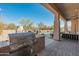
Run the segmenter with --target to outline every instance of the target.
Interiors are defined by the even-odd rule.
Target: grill
[[[35,34],[31,32],[27,32],[25,33],[19,33],[9,34],[10,42],[11,43],[10,46],[10,55],[17,55],[15,56],[20,55],[22,56],[23,54],[23,56],[28,55],[32,55],[33,53],[33,45],[35,38]]]

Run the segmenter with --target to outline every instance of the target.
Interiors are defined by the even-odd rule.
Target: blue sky
[[[2,15],[2,20],[7,23],[14,23],[18,25],[19,23],[19,19],[24,17],[25,18],[30,19],[36,24],[40,22],[42,22],[46,24],[47,25],[52,25],[54,20],[54,14],[48,10],[40,4],[38,4],[32,3],[34,4],[30,3],[24,3],[26,4],[22,3],[24,4],[21,3],[17,4],[19,3],[13,4],[15,3],[9,3],[5,4],[7,3],[2,4],[4,3],[0,4],[0,15]]]

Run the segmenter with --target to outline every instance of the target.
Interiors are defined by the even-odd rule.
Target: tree
[[[54,29],[54,25],[51,25],[50,28],[50,29],[53,33]]]
[[[51,30],[54,30],[54,25],[52,25],[50,26]]]
[[[2,34],[4,29],[5,29],[6,24],[5,24],[2,22],[0,22],[0,36]]]
[[[15,30],[17,28],[15,24],[14,23],[10,23],[9,25],[8,23],[8,29]]]
[[[0,35],[3,33],[4,25],[1,21],[0,24]]]
[[[30,29],[32,27],[33,23],[31,20],[24,18],[23,18],[19,20],[19,22],[23,27],[25,31],[28,29]]]
[[[41,30],[48,28],[47,27],[44,23],[41,22],[38,24],[38,28]]]
[[[61,27],[60,30],[60,32],[64,32],[64,27]]]
[[[0,30],[0,36],[3,32],[3,30]]]
[[[0,30],[3,30],[4,28],[4,23],[0,22]]]

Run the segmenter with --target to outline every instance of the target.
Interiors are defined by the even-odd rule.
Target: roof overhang
[[[78,19],[79,17],[78,18],[79,13],[78,15],[79,11],[78,12],[79,8],[79,4],[77,3],[43,3],[42,5],[48,9],[49,10],[55,13],[57,12],[58,13],[62,16],[61,17],[67,20]]]

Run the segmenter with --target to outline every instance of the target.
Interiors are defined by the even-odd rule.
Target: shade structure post
[[[78,20],[78,35],[79,33],[79,18]]]
[[[54,26],[54,34],[53,39],[56,40],[60,40],[60,19],[59,21],[60,17],[60,15],[61,14],[55,13]]]
[[[73,33],[77,33],[78,31],[78,20],[76,19],[71,20],[72,23],[71,24],[71,32]]]
[[[64,20],[64,24],[65,22],[64,27],[64,31],[65,33],[68,32],[67,22],[68,21]]]

